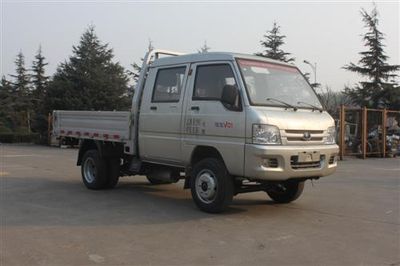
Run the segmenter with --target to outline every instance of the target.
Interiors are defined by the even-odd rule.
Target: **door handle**
[[[150,109],[153,110],[157,110],[157,107],[155,106],[151,106]]]
[[[191,110],[194,110],[199,111],[200,110],[199,106],[193,106],[192,105]]]

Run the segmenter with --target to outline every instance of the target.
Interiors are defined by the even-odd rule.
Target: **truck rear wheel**
[[[97,190],[105,188],[107,180],[107,162],[105,159],[101,158],[97,150],[88,150],[84,155],[82,160],[81,173],[83,182],[85,186],[89,189]]]
[[[275,185],[267,190],[266,191],[266,192],[271,199],[278,203],[288,203],[293,201],[297,199],[302,194],[304,187],[304,181],[301,182],[297,181],[286,181]]]
[[[218,213],[224,211],[228,205],[232,202],[234,189],[232,177],[229,174],[223,162],[220,160],[213,158],[208,158],[202,160],[194,165],[191,177],[191,191],[192,197],[198,208],[203,211],[211,213]]]

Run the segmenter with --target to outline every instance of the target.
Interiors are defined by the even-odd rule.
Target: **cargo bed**
[[[131,137],[130,131],[131,117],[131,112],[117,111],[61,111],[53,111],[53,132],[56,136],[80,138],[81,139],[89,139],[102,140],[116,142],[123,142],[125,143],[129,141]]]

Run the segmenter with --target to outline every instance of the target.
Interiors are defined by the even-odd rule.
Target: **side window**
[[[236,83],[233,72],[229,64],[218,64],[214,65],[197,66],[196,75],[194,88],[193,95],[193,100],[220,100],[221,98],[223,87],[226,85],[236,85]]]
[[[177,67],[171,68],[159,69],[157,73],[156,80],[154,85],[152,98],[152,102],[179,102],[180,97],[183,86],[183,82],[185,74],[186,67]]]

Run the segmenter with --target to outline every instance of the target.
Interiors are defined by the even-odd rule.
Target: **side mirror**
[[[236,102],[238,98],[239,94],[239,91],[237,87],[232,85],[225,85],[223,88],[222,92],[221,101],[224,105],[228,105],[231,108],[235,108]]]

